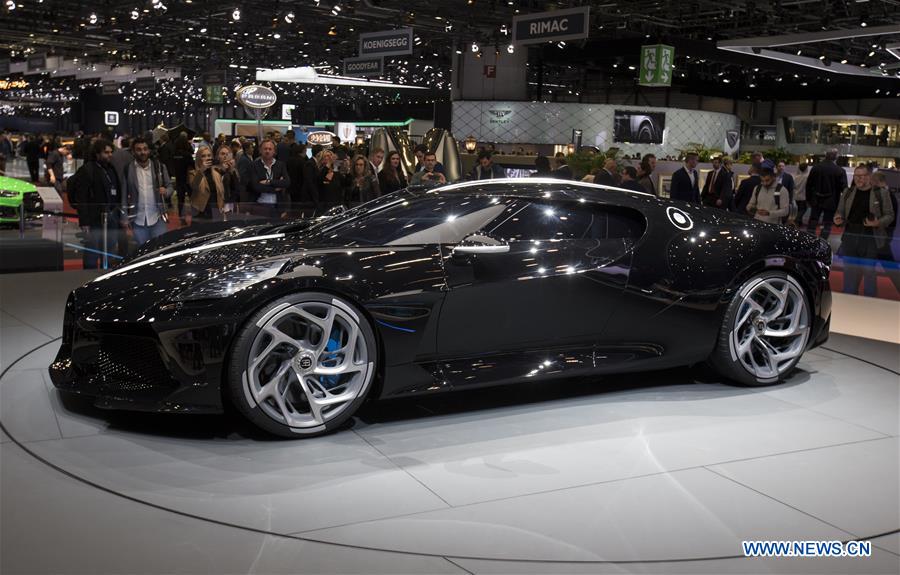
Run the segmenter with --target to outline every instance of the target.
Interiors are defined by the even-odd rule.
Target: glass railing
[[[121,209],[102,205],[79,205],[79,210],[72,207],[66,199],[49,197],[46,188],[41,188],[41,202],[21,202],[0,212],[0,273],[47,271],[60,271],[113,268],[128,255],[135,252],[143,242],[161,234],[181,230],[223,229],[227,227],[270,222],[309,221],[324,214],[324,210],[316,211],[315,206],[297,205],[282,208],[257,204],[230,204],[221,212],[213,209],[210,215],[189,217],[184,214],[189,209],[178,210],[177,200],[166,210],[165,216],[153,222],[143,220],[143,227],[124,215]],[[91,225],[81,226],[78,211],[82,213],[81,221],[86,222],[85,215],[90,213]]]
[[[77,210],[50,188],[40,188],[41,202],[22,202],[13,209],[0,210],[0,273],[56,270],[109,269],[119,264],[125,256],[138,249],[139,242],[150,235],[132,224],[119,226],[120,212],[103,206],[81,206],[82,212],[95,211],[108,224],[104,227],[99,220],[93,228],[80,227]],[[873,235],[848,234],[842,227],[831,225],[828,238],[834,254],[831,278],[831,290],[900,301],[900,240],[895,227],[888,228],[877,238]],[[228,211],[207,218],[199,217],[189,219],[180,213],[175,197],[156,233],[207,228],[218,228],[268,222],[307,221],[325,214],[309,205],[293,205],[281,210],[255,204],[237,204],[229,207]],[[807,229],[808,213],[804,216],[802,229]],[[822,236],[824,230],[820,225],[814,232]]]

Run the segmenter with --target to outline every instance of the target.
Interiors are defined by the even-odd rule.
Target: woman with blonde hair
[[[343,199],[344,183],[346,179],[346,174],[339,168],[335,169],[336,155],[330,150],[323,150],[316,157],[316,161],[319,169],[317,181],[320,206],[324,211],[343,203]]]
[[[191,224],[193,218],[220,221],[225,219],[225,214],[233,210],[234,204],[239,198],[234,197],[239,193],[239,180],[233,155],[229,147],[223,146],[218,149],[214,165],[212,148],[204,143],[196,151],[195,166],[189,178],[191,187],[190,210],[186,218],[187,225]]]

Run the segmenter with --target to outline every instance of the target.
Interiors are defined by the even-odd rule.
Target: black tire
[[[746,386],[767,386],[779,383],[792,372],[800,358],[800,354],[781,367],[779,375],[771,377],[762,377],[751,371],[738,359],[732,338],[732,331],[735,327],[736,317],[740,310],[746,293],[763,281],[772,279],[792,283],[798,290],[801,295],[800,300],[805,308],[807,320],[807,331],[800,347],[805,350],[809,336],[809,324],[811,320],[809,301],[801,285],[793,276],[781,271],[769,271],[754,276],[745,282],[735,293],[724,315],[715,348],[708,362],[718,373],[732,382]]]
[[[377,372],[378,350],[375,334],[369,322],[354,304],[340,297],[320,292],[299,292],[273,301],[248,318],[236,337],[227,365],[227,396],[238,412],[257,427],[277,436],[288,438],[312,437],[328,433],[341,427],[350,419],[365,400],[374,383]],[[337,306],[357,322],[360,337],[364,339],[367,352],[365,372],[360,375],[363,380],[356,397],[341,408],[338,414],[320,424],[309,426],[293,426],[272,414],[274,406],[261,406],[250,391],[250,383],[247,372],[251,351],[266,322],[267,318],[295,305],[313,303]]]

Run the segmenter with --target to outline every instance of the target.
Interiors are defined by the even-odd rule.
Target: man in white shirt
[[[131,223],[134,238],[138,246],[167,232],[166,200],[172,195],[173,187],[164,163],[150,159],[149,143],[144,138],[136,138],[131,142],[134,159],[125,169],[126,194],[125,202]]]
[[[760,169],[761,184],[754,190],[746,210],[757,220],[774,224],[780,224],[790,215],[790,196],[788,191],[782,184],[777,182],[774,167],[770,162],[764,161]]]

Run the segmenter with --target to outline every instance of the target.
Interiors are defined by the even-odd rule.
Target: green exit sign
[[[670,86],[674,67],[674,47],[666,45],[648,45],[641,48],[641,62],[640,69],[639,84],[645,86]]]

